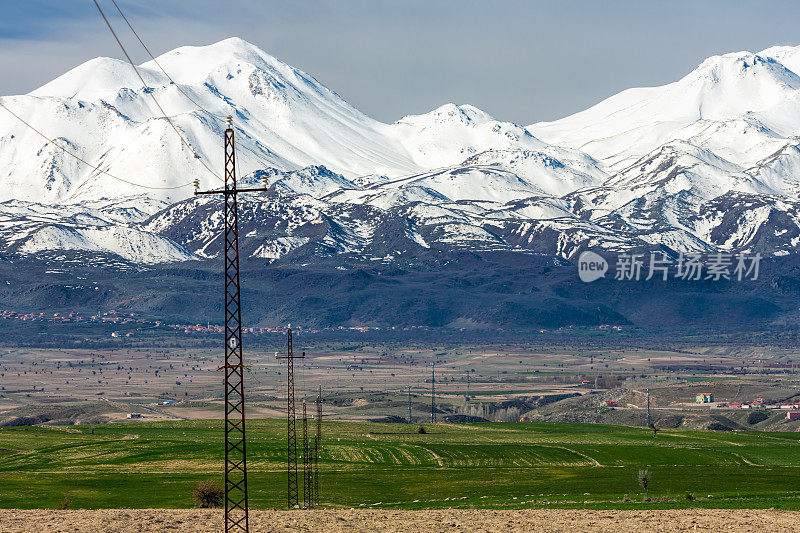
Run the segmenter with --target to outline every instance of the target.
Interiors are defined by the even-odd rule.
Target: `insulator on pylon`
[[[262,177],[262,179],[263,187],[266,189],[268,187],[269,183],[268,177],[265,173]],[[265,189],[264,193],[267,194],[267,192]]]
[[[195,188],[195,193],[198,193],[200,189],[200,183],[199,179],[195,179],[194,181],[193,179],[194,190]]]
[[[228,128],[231,128],[232,126],[232,116],[228,115],[226,118]]]

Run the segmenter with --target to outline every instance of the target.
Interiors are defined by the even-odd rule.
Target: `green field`
[[[326,422],[320,465],[321,504],[331,507],[436,508],[446,507],[509,508],[532,507],[623,508],[710,507],[800,509],[800,433],[718,432],[695,430],[661,430],[655,439],[647,429],[587,424],[528,423],[426,424],[427,434],[416,434],[416,425]],[[204,420],[169,423],[137,423],[71,427],[66,430],[35,427],[0,428],[0,508],[55,508],[68,496],[74,508],[192,507],[191,490],[199,480],[221,480],[222,437],[221,422]],[[250,501],[252,508],[281,508],[285,506],[285,421],[256,420],[248,422],[248,458]],[[639,469],[651,470],[650,502],[645,502],[636,480]]]

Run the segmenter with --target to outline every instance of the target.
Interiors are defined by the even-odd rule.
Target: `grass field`
[[[800,433],[718,432],[695,430],[661,430],[655,439],[648,429],[590,424],[524,423],[441,424],[425,426],[428,434],[416,434],[416,425],[325,422],[320,465],[320,491],[323,506],[410,509],[433,508],[666,508],[687,507],[800,509]],[[221,421],[202,421],[114,424],[47,429],[39,427],[0,428],[0,508],[55,508],[68,496],[73,508],[192,508],[191,490],[200,480],[221,480],[222,436]],[[248,421],[248,458],[250,502],[252,508],[281,508],[285,506],[285,422],[277,420]],[[638,470],[651,470],[650,498],[657,501],[644,502],[637,480]]]

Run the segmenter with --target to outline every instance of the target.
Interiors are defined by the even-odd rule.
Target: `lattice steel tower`
[[[278,356],[278,359],[287,359],[287,479],[287,498],[288,508],[291,509],[299,505],[298,483],[297,450],[295,396],[294,373],[294,359],[305,358],[305,352],[299,357],[294,356],[293,351],[292,331],[290,326],[287,331],[287,356]]]
[[[411,388],[409,385],[408,390],[408,423],[411,424],[413,423],[412,416],[412,407],[411,392]]]
[[[435,403],[435,362],[432,363],[431,394],[431,422],[434,423],[436,422]]]
[[[308,423],[306,401],[303,399],[302,408],[302,418],[303,462],[303,507],[308,509],[313,507],[311,460],[310,455],[310,451],[308,431]]]
[[[228,116],[226,129],[224,133],[224,149],[225,177],[223,190],[199,191],[199,180],[194,180],[196,195],[223,194],[224,200],[223,216],[224,222],[224,266],[225,322],[224,347],[225,361],[220,370],[224,370],[225,406],[225,532],[238,531],[249,532],[248,501],[247,484],[243,364],[239,266],[237,193],[266,191],[266,188],[251,188],[241,189],[237,187],[234,131],[232,125],[232,118]]]
[[[230,116],[224,138],[225,158],[224,222],[225,330],[225,424],[225,532],[237,530],[249,531],[247,487],[243,362],[241,340],[242,333],[241,322],[239,266],[237,197],[236,185],[234,132]]]
[[[321,385],[316,402],[316,430],[314,442],[313,471],[313,493],[314,497],[312,499],[314,507],[319,506],[319,456],[321,441],[322,402],[321,397]]]

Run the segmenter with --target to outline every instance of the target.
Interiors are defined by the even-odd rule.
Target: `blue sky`
[[[361,110],[380,120],[393,121],[406,114],[426,112],[447,102],[473,104],[501,119],[523,124],[558,118],[580,110],[627,87],[665,84],[681,77],[710,55],[739,50],[757,51],[775,44],[800,44],[800,2],[792,0],[728,1],[708,0],[556,0],[552,1],[402,0],[228,0],[222,3],[202,0],[117,0],[155,54],[183,45],[207,44],[231,36],[240,36],[282,60],[312,74]],[[123,57],[90,0],[0,0],[0,94],[26,93],[84,61],[99,56]],[[115,14],[111,0],[100,1],[139,62],[147,59]]]

